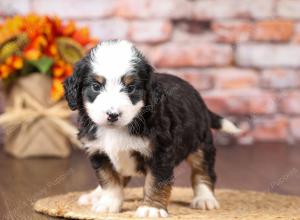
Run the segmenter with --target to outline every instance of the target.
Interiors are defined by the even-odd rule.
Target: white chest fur
[[[85,143],[85,146],[90,153],[97,151],[103,152],[107,154],[115,168],[119,173],[125,176],[130,176],[137,175],[136,170],[136,163],[135,158],[130,155],[134,151],[138,152],[145,156],[149,156],[150,154],[149,139],[131,135],[130,135],[126,129],[122,128],[99,128],[97,132],[97,139],[93,141]]]

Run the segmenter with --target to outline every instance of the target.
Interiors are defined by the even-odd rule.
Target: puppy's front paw
[[[92,204],[97,201],[100,200],[101,194],[102,189],[101,188],[99,185],[97,188],[89,193],[84,194],[79,197],[78,202],[79,205],[88,205]]]
[[[100,200],[93,203],[92,206],[92,211],[100,213],[116,213],[120,212],[122,204],[122,201],[118,200],[120,199],[105,197],[101,197],[101,199]]]
[[[113,189],[102,190],[101,196],[100,200],[94,201],[93,200],[92,207],[92,211],[96,212],[105,213],[116,213],[120,212],[122,206],[123,200],[123,193],[122,189],[116,188],[111,188]]]
[[[194,198],[191,204],[191,207],[195,209],[210,210],[214,209],[218,209],[220,207],[218,202],[213,195],[209,196],[198,196]]]
[[[137,217],[146,218],[153,218],[164,217],[168,217],[168,214],[166,210],[165,209],[161,209],[153,207],[145,206],[140,206],[136,211],[136,215]]]

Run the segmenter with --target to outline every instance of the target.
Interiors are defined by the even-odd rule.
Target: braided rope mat
[[[220,203],[221,208],[217,210],[207,211],[197,210],[189,208],[189,205],[192,199],[192,190],[189,188],[182,188],[174,187],[172,191],[171,201],[168,208],[169,216],[167,219],[177,219],[222,220],[226,219],[230,220],[234,219],[251,220],[263,219],[266,220],[300,220],[300,197],[290,196],[286,196],[268,193],[264,193],[249,191],[225,190],[217,190],[216,195]],[[34,204],[34,209],[38,212],[57,217],[61,217],[75,219],[97,219],[101,220],[108,219],[114,220],[121,219],[139,219],[134,217],[135,210],[141,202],[142,194],[142,188],[130,188],[125,190],[125,203],[124,201],[122,212],[118,214],[98,214],[90,211],[90,206],[78,206],[77,201],[82,192],[76,192],[45,198],[38,201]]]

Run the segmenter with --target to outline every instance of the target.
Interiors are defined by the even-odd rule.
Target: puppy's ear
[[[148,103],[153,107],[154,107],[160,104],[161,101],[162,103],[164,96],[164,91],[161,85],[154,74],[151,74],[147,87],[148,95]]]
[[[83,58],[83,59],[76,63],[74,67],[73,75],[72,75],[69,77],[63,82],[65,97],[71,110],[75,110],[78,109],[78,102],[80,97],[81,89],[81,85],[82,79],[84,75],[84,72],[87,71],[87,64],[85,58]]]

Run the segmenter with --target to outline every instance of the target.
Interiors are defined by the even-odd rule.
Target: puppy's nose
[[[107,119],[109,122],[113,122],[117,121],[119,116],[120,116],[120,113],[115,112],[111,112],[109,111],[105,113],[108,115]]]

